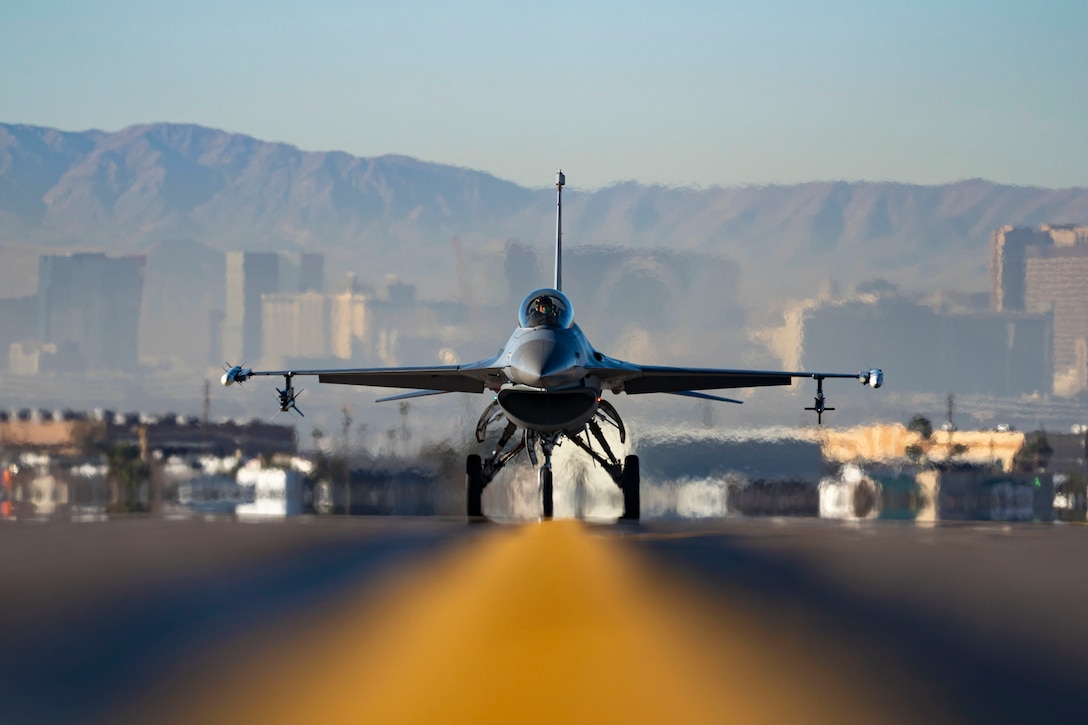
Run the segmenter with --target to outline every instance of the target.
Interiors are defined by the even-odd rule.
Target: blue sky
[[[316,150],[341,150],[364,156],[394,153],[479,169],[530,186],[547,186],[562,165],[574,187],[595,187],[622,180],[689,186],[756,184],[831,179],[940,183],[972,177],[1051,187],[1088,186],[1088,4],[1082,0],[1021,1],[803,2],[792,0],[737,2],[417,2],[158,2],[37,0],[0,7],[0,121],[82,130],[160,121],[192,122]]]

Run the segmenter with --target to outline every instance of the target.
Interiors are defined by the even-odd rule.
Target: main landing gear
[[[472,454],[467,457],[466,467],[467,517],[472,518],[478,518],[483,516],[482,501],[482,493],[487,484],[484,481],[482,473],[482,461],[480,455]]]
[[[485,459],[475,454],[468,456],[466,463],[466,513],[471,518],[483,517],[482,496],[484,490],[498,472],[524,449],[531,462],[538,470],[538,488],[541,498],[543,519],[551,519],[554,514],[554,488],[552,460],[553,449],[565,438],[590,455],[608,474],[623,494],[624,510],[620,518],[624,520],[638,520],[640,516],[640,473],[638,456],[628,455],[622,462],[615,456],[607,442],[600,424],[605,423],[618,429],[621,443],[626,441],[625,428],[613,406],[601,400],[595,417],[579,430],[542,433],[525,429],[515,444],[510,445],[518,429],[514,423],[507,421],[495,447]],[[477,440],[481,443],[485,441],[487,428],[505,419],[505,415],[494,401],[480,418],[476,431]],[[538,461],[537,444],[544,461]]]
[[[637,521],[640,517],[640,475],[639,460],[637,456],[631,455],[626,457],[619,485],[623,494],[624,512],[620,519]]]

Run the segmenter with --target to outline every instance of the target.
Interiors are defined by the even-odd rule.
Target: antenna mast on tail
[[[554,289],[561,291],[562,274],[561,270],[562,266],[562,239],[561,216],[561,197],[562,189],[565,184],[565,176],[561,170],[559,170],[556,177],[557,195],[557,216],[556,239],[555,266]]]

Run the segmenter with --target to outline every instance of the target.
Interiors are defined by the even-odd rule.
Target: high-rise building
[[[1054,392],[1060,394],[1074,394],[1088,388],[1088,260],[1088,227],[1071,225],[1042,225],[1039,229],[1003,227],[992,235],[991,296],[993,309],[1001,311],[1022,311],[1053,314],[1053,347],[1052,351]]]
[[[1049,243],[1049,239],[1042,233],[1034,229],[1006,226],[993,232],[991,236],[991,261],[990,265],[991,285],[991,309],[996,312],[1024,310],[1024,264],[1026,248],[1033,245]]]
[[[55,345],[66,369],[74,371],[104,369],[133,371],[138,361],[138,329],[145,258],[136,256],[114,258],[96,253],[64,255],[44,255],[39,259],[38,334],[42,343]]]
[[[263,296],[263,359],[267,365],[290,366],[291,361],[306,359],[315,360],[350,360],[360,355],[362,343],[367,332],[367,297],[356,293],[325,294],[314,292],[294,294],[276,294]]]
[[[277,355],[275,343],[267,351],[263,343],[266,339],[262,298],[269,295],[293,295],[297,292],[323,293],[324,289],[324,258],[322,254],[311,253],[301,254],[297,265],[287,254],[262,252],[229,252],[226,259],[226,306],[221,323],[221,354],[225,361],[254,363],[268,355]]]
[[[262,306],[261,296],[265,294],[275,294],[281,292],[281,272],[285,262],[278,253],[229,252],[226,261],[226,294],[224,315],[222,325],[222,356],[233,364],[246,362],[255,363],[261,356]]]
[[[1028,250],[1025,261],[1025,305],[1028,310],[1038,312],[1053,311],[1053,336],[1054,392],[1060,394],[1075,394],[1088,388],[1088,243],[1070,247],[1033,247]]]

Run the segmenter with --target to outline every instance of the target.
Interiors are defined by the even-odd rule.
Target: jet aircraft
[[[380,398],[378,402],[449,393],[492,393],[492,400],[481,416],[475,430],[477,441],[484,444],[489,428],[502,428],[497,442],[487,455],[469,454],[466,464],[467,516],[483,517],[482,493],[498,472],[524,450],[537,471],[544,518],[553,516],[552,454],[555,447],[565,438],[600,464],[623,493],[623,520],[640,518],[640,480],[638,456],[630,454],[621,461],[609,445],[602,426],[616,428],[622,444],[626,439],[626,429],[615,407],[603,397],[604,391],[634,395],[664,393],[732,403],[743,402],[701,391],[788,385],[798,378],[814,379],[817,384],[815,403],[805,409],[815,412],[819,423],[828,410],[823,390],[824,379],[850,378],[876,389],[883,385],[883,372],[876,368],[855,373],[831,373],[673,367],[637,364],[612,358],[595,349],[575,322],[573,306],[562,290],[562,191],[566,178],[561,170],[556,176],[557,214],[553,287],[534,290],[525,298],[518,312],[518,325],[497,356],[468,364],[422,367],[264,371],[229,365],[220,382],[226,387],[259,376],[283,376],[284,389],[276,388],[281,411],[297,410],[293,377],[314,376],[322,383],[408,389],[412,392]]]

